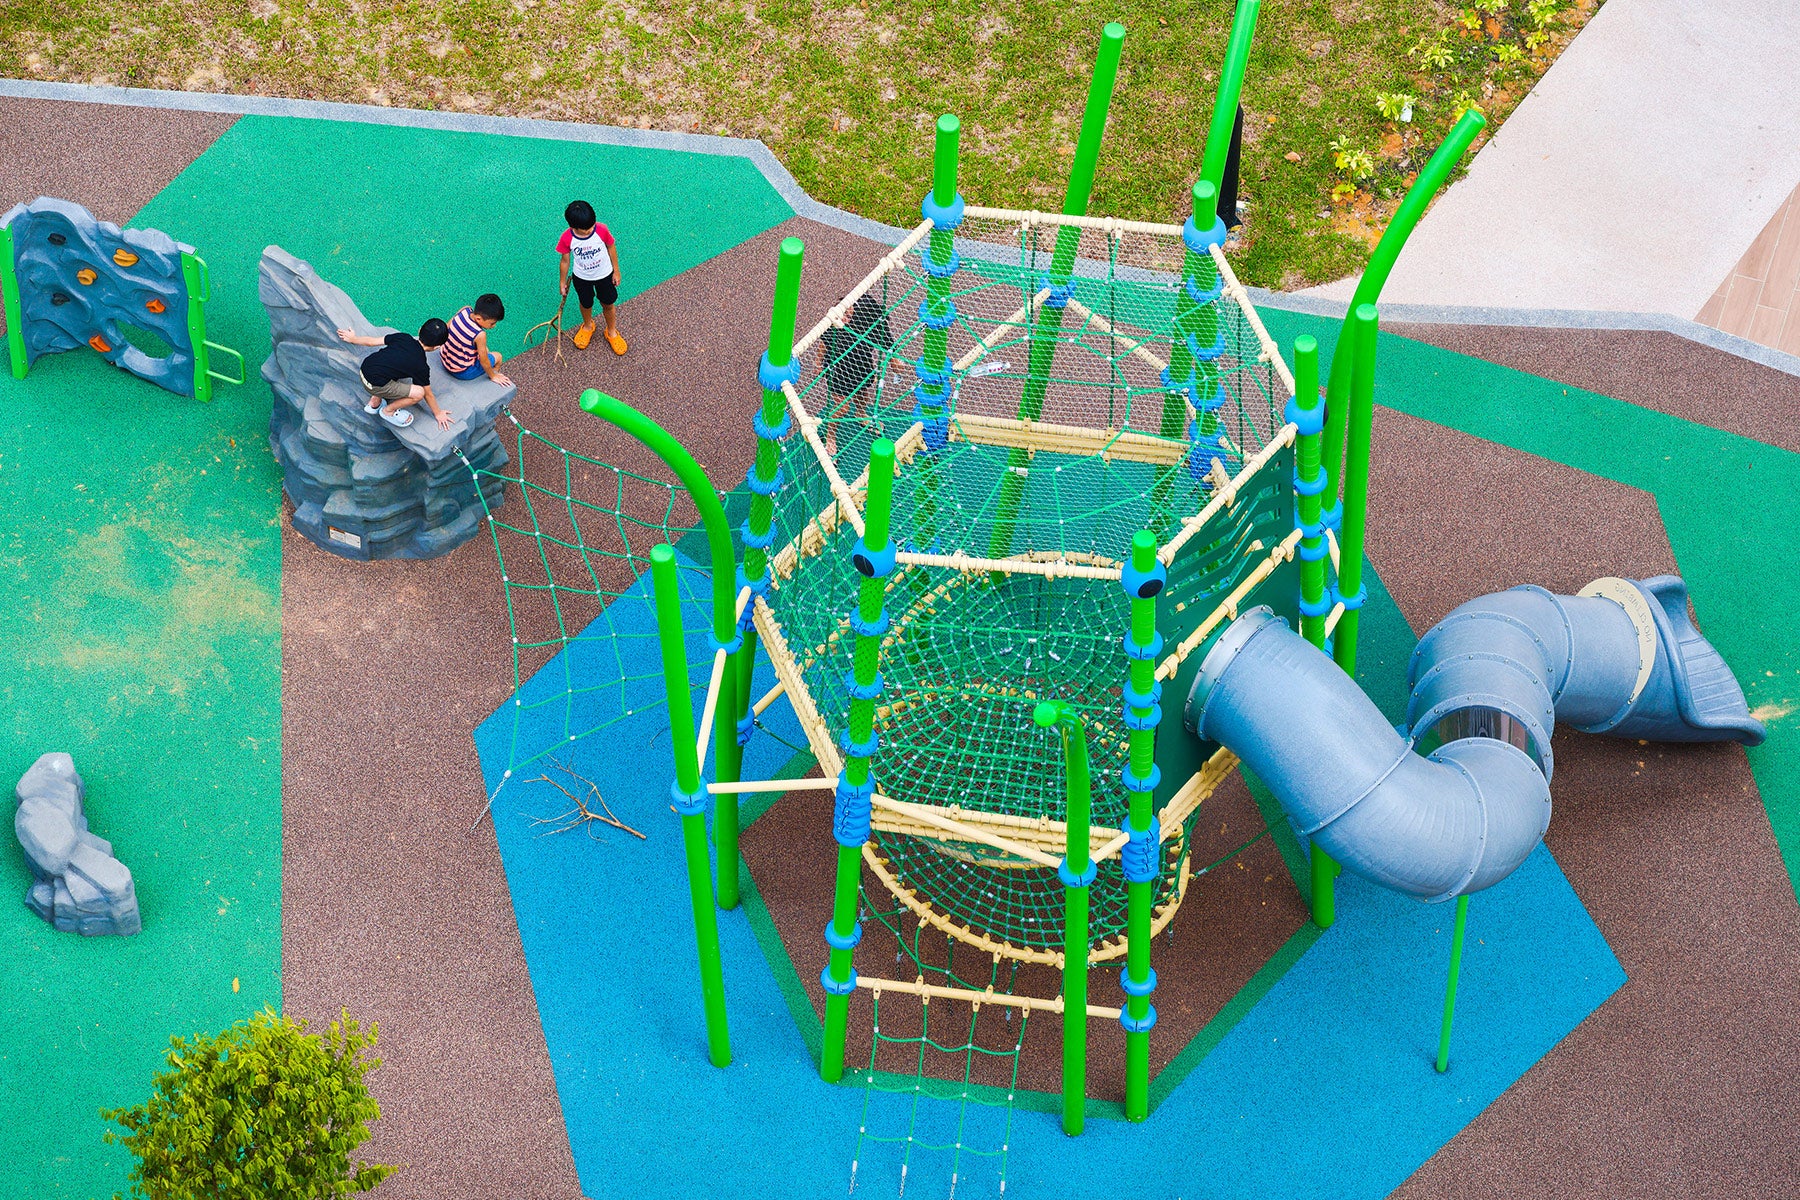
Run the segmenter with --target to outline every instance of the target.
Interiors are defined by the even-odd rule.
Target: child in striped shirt
[[[504,305],[496,294],[482,294],[472,306],[464,306],[448,322],[448,338],[441,351],[442,367],[452,377],[463,380],[472,380],[483,374],[498,385],[510,385],[511,380],[497,369],[502,359],[500,354],[488,349],[487,334],[504,316]]]

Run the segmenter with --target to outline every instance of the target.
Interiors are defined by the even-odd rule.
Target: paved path
[[[1708,301],[1800,181],[1800,88],[1795,88],[1794,46],[1800,43],[1800,5],[1762,0],[1609,0],[1419,226],[1385,289],[1384,302],[1654,312],[1692,319]],[[1347,300],[1352,283],[1340,280],[1310,293]]]

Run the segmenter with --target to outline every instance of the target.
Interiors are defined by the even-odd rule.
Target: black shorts
[[[572,277],[572,282],[582,308],[591,309],[597,296],[602,305],[614,305],[617,301],[617,286],[610,275],[599,280],[589,280],[578,277]]]

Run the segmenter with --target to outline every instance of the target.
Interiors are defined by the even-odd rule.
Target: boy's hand
[[[562,297],[566,297],[570,289],[570,280],[566,278],[561,281],[560,288],[560,293]]]
[[[442,409],[437,409],[434,413],[438,426],[442,429],[449,429],[454,422],[452,416]]]
[[[352,330],[341,328],[335,331],[340,340],[347,342],[351,342],[355,340],[355,335]]]
[[[621,274],[618,268],[616,266],[612,276],[612,279],[616,287],[621,284]]]
[[[498,371],[490,373],[489,378],[494,382],[502,386],[510,386],[512,382],[509,377]]]

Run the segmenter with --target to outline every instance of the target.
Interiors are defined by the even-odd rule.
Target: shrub
[[[155,1076],[153,1096],[135,1107],[102,1111],[103,1118],[121,1125],[126,1132],[107,1131],[105,1141],[126,1146],[138,1160],[131,1173],[133,1195],[159,1200],[303,1200],[370,1191],[394,1168],[351,1161],[352,1154],[368,1137],[368,1122],[379,1116],[379,1107],[366,1088],[363,1076],[381,1062],[362,1053],[376,1044],[377,1026],[364,1033],[346,1011],[325,1036],[307,1034],[305,1024],[267,1009],[217,1035],[172,1038],[168,1070]]]

